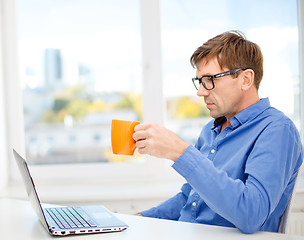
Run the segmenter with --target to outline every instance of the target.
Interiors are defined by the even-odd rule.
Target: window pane
[[[298,45],[297,1],[272,0],[268,1],[260,0],[253,2],[238,0],[233,1],[227,0],[163,0],[161,7],[163,60],[164,84],[164,92],[167,103],[167,124],[185,140],[191,143],[195,143],[202,127],[210,118],[201,98],[196,96],[196,91],[190,79],[195,76],[195,71],[190,64],[190,57],[197,47],[201,45],[209,39],[223,32],[231,30],[241,30],[248,39],[256,43],[261,47],[264,57],[264,76],[260,88],[260,97],[269,97],[272,105],[287,114],[299,126],[299,78]]]
[[[114,156],[111,151],[111,119],[141,120],[141,48],[139,6],[139,0],[43,0],[17,0],[17,5],[20,69],[20,78],[22,82],[24,107],[26,146],[27,157],[30,163],[44,164],[49,163],[100,162],[127,161],[135,159],[140,156],[132,157]]]

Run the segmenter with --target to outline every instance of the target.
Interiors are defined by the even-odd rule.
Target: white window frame
[[[300,91],[300,129],[302,142],[304,142],[304,92],[304,28],[304,0],[298,0],[298,19],[299,39],[299,71]]]
[[[304,0],[298,0],[298,19],[299,39],[299,72],[300,92],[300,132],[301,136],[302,144],[304,144],[304,28]],[[297,181],[302,183],[303,184],[299,186],[300,188],[304,188],[303,183],[304,183],[304,164],[302,164],[302,166],[300,170],[300,175],[301,181]]]

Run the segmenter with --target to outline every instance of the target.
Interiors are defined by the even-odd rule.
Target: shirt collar
[[[261,100],[252,105],[248,107],[231,118],[230,122],[232,126],[233,129],[255,118],[268,108],[270,107],[270,102],[268,98],[262,98]],[[225,117],[220,117],[214,120],[214,127],[211,129],[215,130],[219,130],[222,124],[226,119]]]

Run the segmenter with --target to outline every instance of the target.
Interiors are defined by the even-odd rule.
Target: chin
[[[222,117],[223,117],[223,115],[217,114],[210,114],[211,117],[215,119]]]
[[[217,114],[210,112],[209,114],[212,118],[216,118],[215,119],[219,117],[218,114]]]

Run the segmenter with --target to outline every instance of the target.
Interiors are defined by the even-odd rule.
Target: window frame
[[[298,19],[299,39],[299,69],[300,95],[300,131],[302,142],[304,141],[304,90],[304,28],[304,0],[298,0]],[[304,176],[304,172],[303,170],[303,174]],[[304,169],[303,166],[302,169]]]

